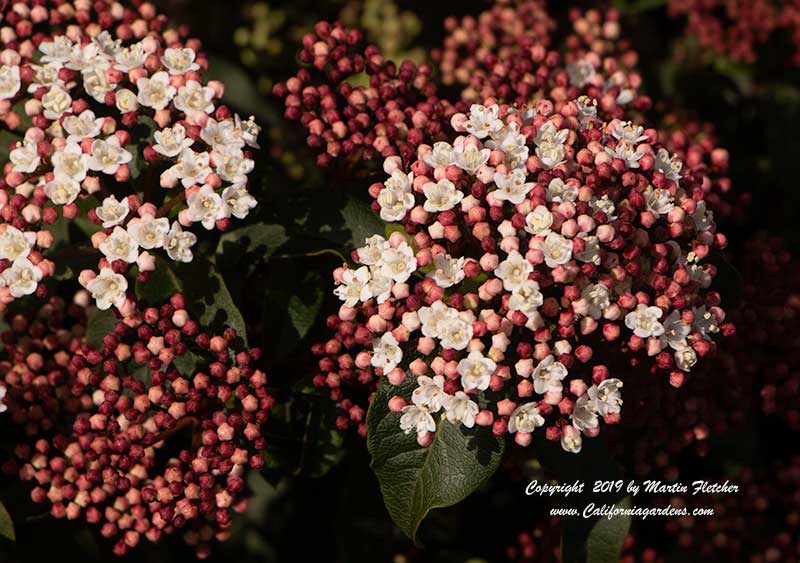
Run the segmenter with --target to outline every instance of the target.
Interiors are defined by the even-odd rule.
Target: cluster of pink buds
[[[114,541],[114,553],[121,556],[144,539],[154,542],[164,535],[179,532],[201,557],[209,553],[209,541],[226,539],[233,511],[242,511],[246,505],[244,471],[263,467],[265,440],[261,430],[274,401],[267,391],[267,376],[252,365],[260,358],[259,350],[235,350],[236,332],[229,328],[221,336],[208,334],[187,313],[182,295],[175,295],[161,308],[146,308],[120,322],[104,337],[101,349],[86,343],[84,308],[91,306],[88,294],[82,290],[68,308],[55,298],[34,314],[9,315],[10,330],[1,336],[7,360],[0,363],[0,377],[7,391],[6,401],[11,419],[20,424],[25,436],[15,450],[16,460],[4,463],[3,470],[33,483],[32,500],[50,505],[50,513],[57,518],[82,519],[99,526],[102,536]]]
[[[787,34],[795,48],[793,55],[793,64],[800,64],[800,3],[796,0],[706,0],[699,2],[692,0],[668,0],[668,12],[672,17],[686,18],[686,35],[699,43],[701,47],[721,55],[725,55],[739,62],[753,63],[757,61],[759,47],[778,34]]]
[[[416,160],[406,167],[398,157],[387,158],[383,166],[389,178],[370,187],[374,208],[386,222],[397,222],[403,228],[388,239],[375,235],[352,255],[360,267],[336,270],[337,294],[343,301],[335,340],[314,349],[329,356],[321,361],[317,384],[339,391],[344,379],[372,385],[378,374],[399,385],[408,373],[419,381],[410,405],[394,397],[389,407],[403,412],[402,429],[417,431],[421,443],[429,442],[436,425],[432,415],[442,409],[451,423],[491,426],[496,434],[514,433],[517,443],[527,446],[536,427],[545,426],[548,439],[559,440],[567,451],[580,451],[582,435],[597,435],[600,417],[613,424],[619,420],[622,380],[612,377],[608,364],[614,359],[616,372],[634,368],[667,373],[671,384],[679,388],[699,358],[715,352],[714,335],[733,332],[719,304],[720,296],[709,288],[716,269],[705,261],[711,249],[726,246],[693,176],[681,176],[681,163],[656,144],[657,133],[628,122],[614,121],[604,124],[582,118],[578,104],[541,101],[534,107],[523,111],[495,104],[473,105],[468,115],[454,114],[451,124],[460,135],[451,143],[419,146]],[[356,423],[360,412],[342,405]]]
[[[340,157],[357,160],[398,155],[410,159],[420,144],[443,135],[448,118],[455,110],[448,102],[437,97],[435,84],[431,78],[431,68],[426,65],[418,66],[408,60],[399,65],[385,59],[377,47],[364,44],[361,32],[338,23],[318,22],[314,32],[305,36],[299,57],[301,62],[311,65],[309,69],[302,69],[292,78],[275,86],[274,93],[285,99],[285,117],[299,121],[308,132],[307,144],[319,153],[317,159],[320,166],[327,166]],[[353,84],[351,78],[365,72],[369,80],[368,86]]]
[[[462,99],[473,102],[491,98],[524,106],[544,97],[557,103],[586,97],[586,112],[601,112],[610,119],[622,117],[626,107],[642,110],[650,107],[650,99],[640,94],[641,78],[634,68],[639,58],[621,38],[617,11],[611,10],[604,14],[594,10],[584,13],[576,9],[571,10],[572,31],[565,39],[563,49],[557,50],[548,32],[555,28],[542,2],[535,0],[525,0],[517,2],[495,2],[491,9],[481,14],[476,20],[468,16],[459,22],[451,18],[446,24],[448,34],[441,49],[431,53],[440,70],[444,84],[460,86]],[[532,26],[516,26],[528,20],[535,22]]]
[[[5,305],[17,298],[45,290],[39,283],[59,266],[47,255],[55,240],[48,227],[60,217],[82,223],[92,245],[82,250],[99,254],[97,269],[81,272],[80,280],[103,310],[115,306],[126,315],[135,311],[135,302],[127,294],[130,278],[154,270],[157,252],[176,262],[190,262],[197,235],[185,229],[199,222],[206,229],[226,229],[231,217],[244,218],[257,203],[247,190],[247,177],[254,166],[249,147],[257,147],[258,126],[251,120],[243,121],[218,102],[225,88],[217,80],[204,84],[200,75],[208,61],[182,42],[178,32],[149,30],[146,19],[133,19],[134,14],[110,1],[60,3],[49,11],[39,2],[15,4],[6,23],[17,21],[16,26],[0,28],[6,48],[0,53],[0,95],[6,126],[22,135],[10,148],[10,162],[6,163],[0,194],[2,223],[0,227],[0,303]],[[138,11],[158,21],[151,5],[141,4]]]

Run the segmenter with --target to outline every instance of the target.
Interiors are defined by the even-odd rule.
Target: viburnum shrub
[[[126,315],[135,312],[135,300],[128,292],[132,280],[146,281],[160,255],[177,262],[191,262],[197,235],[188,229],[199,222],[205,230],[226,230],[231,218],[244,218],[257,202],[247,191],[247,176],[255,166],[248,147],[257,147],[258,127],[252,119],[244,121],[218,102],[225,89],[219,81],[202,82],[201,72],[207,67],[207,59],[196,52],[197,41],[183,42],[181,33],[168,29],[151,4],[140,3],[136,12],[110,0],[95,2],[15,2],[1,33],[5,48],[0,55],[0,115],[9,129],[22,135],[11,145],[0,193],[0,279],[0,302],[4,305],[27,294],[46,293],[41,281],[68,264],[50,251],[55,242],[51,226],[61,217],[82,227],[90,243],[71,251],[98,255],[96,268],[82,271],[79,278],[101,310],[114,306]]]
[[[261,351],[237,346],[235,330],[228,328],[221,334],[210,333],[187,314],[184,297],[176,293],[161,308],[148,307],[118,322],[97,348],[87,341],[87,310],[93,308],[88,292],[81,290],[70,304],[55,296],[38,310],[6,315],[9,328],[2,336],[4,359],[0,364],[0,373],[6,392],[7,416],[20,427],[22,435],[14,451],[16,458],[3,464],[4,471],[34,483],[31,499],[49,505],[54,518],[82,519],[99,526],[101,535],[115,542],[114,553],[121,556],[145,538],[153,543],[165,534],[180,533],[201,558],[209,554],[209,541],[226,539],[233,511],[242,511],[246,505],[244,472],[263,467],[265,440],[261,430],[274,401],[267,390],[265,373],[254,367]]]
[[[382,219],[403,227],[387,239],[375,235],[352,255],[358,266],[336,270],[337,294],[343,301],[338,324],[349,328],[316,352],[327,354],[315,383],[337,391],[350,378],[367,384],[384,375],[395,386],[411,376],[418,384],[409,405],[400,397],[390,399],[390,410],[402,412],[401,428],[416,431],[421,444],[430,444],[436,424],[433,414],[442,411],[449,421],[467,426],[490,426],[496,435],[513,434],[518,445],[529,445],[534,429],[544,425],[547,437],[573,452],[581,450],[581,435],[597,435],[601,418],[612,424],[619,420],[625,366],[643,366],[648,371],[667,374],[671,384],[679,388],[699,358],[714,353],[716,334],[730,332],[718,294],[709,288],[717,270],[708,261],[710,251],[726,244],[705,204],[702,187],[680,174],[681,164],[654,143],[658,134],[629,122],[600,123],[580,111],[580,104],[543,101],[526,111],[496,104],[472,105],[469,115],[455,114],[451,122],[458,135],[453,141],[421,146],[410,165],[393,156],[383,163],[389,178],[369,188]],[[357,423],[364,411],[350,403],[342,405]]]
[[[317,163],[326,167],[339,157],[355,161],[395,155],[410,158],[421,143],[444,133],[447,120],[456,110],[447,100],[438,97],[436,85],[432,79],[430,65],[418,66],[407,60],[399,65],[385,59],[377,47],[364,44],[361,32],[338,23],[318,22],[314,32],[303,37],[303,49],[299,55],[300,61],[312,67],[300,69],[295,76],[275,86],[274,93],[285,100],[285,118],[299,120],[308,133],[307,144],[318,152]],[[366,87],[349,80],[365,72],[370,83]]]

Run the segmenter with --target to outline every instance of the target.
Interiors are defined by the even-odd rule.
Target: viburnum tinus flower
[[[31,499],[50,506],[50,514],[57,518],[82,519],[99,527],[102,536],[114,541],[114,554],[123,555],[144,539],[155,542],[166,534],[180,533],[201,557],[208,555],[211,540],[226,540],[233,513],[246,508],[244,472],[262,467],[265,441],[261,431],[273,402],[266,388],[266,375],[254,366],[261,351],[238,348],[234,329],[216,335],[203,328],[186,312],[182,295],[174,295],[161,308],[147,307],[118,322],[97,348],[86,341],[86,311],[95,309],[88,294],[82,289],[69,306],[56,296],[38,310],[6,315],[10,329],[3,334],[4,359],[0,364],[0,378],[7,391],[8,416],[21,430],[14,458],[3,465],[3,470],[33,484]]]
[[[412,156],[418,145],[441,134],[449,117],[455,110],[451,104],[437,95],[435,82],[431,78],[431,68],[427,65],[418,66],[407,60],[399,64],[386,60],[377,47],[364,44],[361,32],[338,23],[319,22],[311,33],[303,37],[303,49],[299,55],[300,61],[312,67],[302,70],[285,82],[275,85],[274,93],[284,99],[286,108],[284,115],[288,119],[299,120],[308,132],[307,144],[319,153],[317,159],[319,165],[326,166],[341,157],[356,161],[401,154],[405,159]],[[351,84],[348,79],[364,71],[369,78],[369,86]]]
[[[702,187],[691,177],[676,177],[657,161],[656,131],[628,122],[582,123],[576,103],[564,103],[558,112],[545,100],[526,112],[497,104],[473,105],[468,115],[456,114],[451,121],[459,135],[452,141],[421,146],[410,164],[392,156],[383,163],[388,180],[370,186],[374,210],[402,227],[387,240],[375,235],[352,255],[357,267],[336,270],[337,293],[344,301],[338,321],[350,328],[317,352],[330,354],[336,361],[321,361],[317,384],[331,387],[338,397],[344,374],[366,384],[383,375],[396,385],[408,377],[418,378],[419,388],[408,405],[398,396],[389,403],[392,410],[403,412],[402,428],[417,431],[421,443],[428,443],[434,414],[443,413],[453,422],[491,426],[495,434],[513,433],[518,444],[527,445],[538,426],[569,451],[579,452],[583,435],[596,436],[601,418],[610,424],[619,421],[625,370],[631,366],[668,374],[670,383],[678,388],[699,359],[715,351],[714,337],[729,330],[718,294],[709,288],[716,271],[707,260],[712,249],[726,244],[705,204]],[[341,405],[347,410],[355,408],[348,397]],[[357,422],[363,411],[349,414]]]
[[[225,87],[217,81],[204,82],[201,75],[208,61],[193,48],[182,43],[179,33],[165,30],[149,4],[138,7],[154,23],[151,27],[116,2],[64,3],[50,10],[40,5],[15,4],[8,20],[31,18],[2,29],[7,48],[1,53],[0,81],[6,125],[22,135],[11,147],[0,198],[3,205],[0,229],[0,301],[5,305],[14,299],[37,292],[41,282],[62,265],[51,251],[55,239],[48,227],[61,216],[68,222],[79,224],[92,243],[85,251],[98,254],[97,267],[80,273],[80,283],[90,291],[101,310],[114,306],[126,314],[135,308],[128,291],[137,275],[143,281],[155,267],[157,256],[179,262],[191,262],[198,234],[205,230],[226,229],[231,218],[243,219],[257,203],[247,189],[247,179],[254,166],[250,147],[257,147],[258,127],[252,119],[242,120],[219,102]]]

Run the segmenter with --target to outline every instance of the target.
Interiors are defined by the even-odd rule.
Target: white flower
[[[100,103],[104,103],[105,99],[107,93],[115,89],[116,85],[109,82],[106,73],[106,69],[101,68],[99,69],[85,69],[82,73],[84,91]]]
[[[4,400],[6,396],[7,391],[5,386],[0,386],[0,413],[1,413],[6,411],[8,407],[4,404]]]
[[[498,200],[507,201],[515,205],[521,203],[533,188],[534,184],[526,182],[526,172],[522,169],[514,169],[509,175],[497,173],[494,174],[494,181],[498,189],[492,192],[493,196]]]
[[[685,346],[675,350],[674,357],[677,367],[684,371],[690,371],[697,361],[697,356],[695,350],[690,346]]]
[[[601,262],[600,253],[600,246],[598,237],[593,235],[589,235],[583,232],[581,232],[576,236],[584,241],[584,248],[581,252],[574,253],[575,258],[584,262],[589,262],[599,266]]]
[[[11,66],[7,65],[2,65],[0,68],[0,100],[12,98],[19,92],[21,83],[19,66],[15,65]]]
[[[662,148],[658,151],[656,155],[654,167],[656,171],[662,173],[669,180],[678,183],[680,179],[680,173],[682,169],[683,163],[674,156],[670,156],[667,150]]]
[[[473,331],[472,324],[460,317],[456,316],[455,318],[448,318],[442,323],[441,330],[440,341],[443,348],[457,350],[462,350],[466,348],[473,335]]]
[[[581,128],[586,129],[597,120],[597,101],[586,96],[580,96],[575,102],[578,109],[579,116],[578,117]]]
[[[540,245],[540,249],[544,255],[546,265],[551,268],[565,264],[571,259],[573,246],[571,240],[551,231]]]
[[[16,148],[10,152],[9,158],[13,165],[13,171],[20,173],[31,173],[35,171],[41,161],[37,151],[37,142],[31,139],[25,139],[23,143],[17,143]]]
[[[692,218],[698,231],[708,231],[714,229],[713,212],[707,209],[707,205],[704,199],[698,202],[697,202],[695,211],[692,215]]]
[[[63,128],[69,133],[68,142],[80,143],[84,138],[95,138],[100,134],[104,119],[102,118],[97,118],[94,112],[87,109],[82,112],[79,116],[73,115],[68,116],[63,119],[62,124]]]
[[[41,99],[42,106],[44,110],[43,113],[44,117],[51,120],[57,120],[65,113],[71,109],[72,99],[70,95],[60,86],[56,85],[51,88]]]
[[[464,390],[468,391],[473,389],[484,390],[488,388],[491,377],[496,368],[496,363],[489,358],[484,357],[480,351],[473,350],[469,355],[458,363],[457,371],[461,377],[461,383]]]
[[[402,360],[403,354],[401,349],[398,345],[398,342],[390,331],[382,335],[380,339],[373,340],[373,354],[371,360],[371,365],[376,368],[382,368],[384,374],[394,369]]]
[[[160,71],[149,77],[142,77],[137,80],[136,84],[138,92],[137,98],[139,103],[143,106],[159,110],[165,109],[176,94],[176,89],[170,85],[169,75],[165,71]]]
[[[643,338],[647,338],[651,336],[659,336],[664,334],[664,327],[659,321],[663,313],[659,307],[653,306],[649,306],[642,304],[638,304],[636,309],[628,313],[625,318],[625,323],[628,328],[632,330],[636,336]]]
[[[595,74],[595,69],[591,62],[587,60],[581,60],[573,64],[567,64],[566,68],[571,85],[581,87],[591,80]]]
[[[634,145],[647,140],[647,136],[643,134],[644,128],[631,122],[621,123],[617,121],[610,129],[611,135],[620,142],[630,145]]]
[[[119,308],[125,302],[128,283],[124,276],[116,273],[110,268],[102,268],[99,275],[87,283],[85,287],[96,301],[97,307],[102,310],[107,310],[113,305]]]
[[[510,311],[520,311],[529,319],[534,317],[543,302],[543,296],[540,291],[540,286],[536,281],[530,280],[525,280],[520,287],[515,290],[509,299],[508,306]]]
[[[44,192],[53,203],[57,205],[65,205],[73,203],[77,198],[81,190],[79,182],[67,176],[56,174],[53,180],[47,183],[44,187]]]
[[[45,65],[31,65],[31,68],[34,72],[34,76],[32,81],[27,88],[28,93],[34,93],[40,88],[46,88],[49,90],[54,85],[64,86],[64,82],[58,77],[58,73],[62,67],[60,63],[54,63],[52,62]]]
[[[201,222],[203,226],[208,230],[213,229],[216,221],[225,217],[225,211],[222,199],[209,185],[203,185],[199,190],[195,192],[187,198],[188,210],[188,219],[194,222]]]
[[[512,250],[504,261],[499,264],[494,273],[496,277],[502,280],[504,289],[508,291],[514,291],[521,288],[523,284],[533,270],[533,267],[528,260],[524,257],[516,250]]]
[[[220,151],[215,151],[211,154],[216,171],[223,180],[235,183],[242,183],[246,182],[246,177],[253,169],[255,164],[253,160],[246,157],[241,149],[227,149]]]
[[[429,307],[421,307],[418,312],[418,316],[422,326],[422,332],[424,336],[432,338],[439,338],[447,320],[457,317],[457,311],[448,307],[443,301],[438,300]]]
[[[470,399],[468,395],[462,391],[458,391],[453,395],[446,395],[444,399],[444,407],[446,412],[446,416],[449,422],[455,424],[460,423],[468,428],[472,428],[475,423],[475,417],[479,411],[478,405]]]
[[[365,265],[371,266],[379,263],[384,250],[386,250],[389,246],[388,241],[382,236],[375,234],[365,240],[365,246],[357,249],[358,259],[359,262]]]
[[[182,230],[178,222],[174,222],[169,231],[164,238],[163,245],[169,257],[173,260],[178,262],[187,263],[191,262],[193,258],[192,247],[197,241],[197,237],[193,233]]]
[[[691,333],[691,327],[682,320],[680,312],[675,310],[667,316],[663,323],[664,332],[660,338],[662,347],[668,345],[675,350],[679,350],[686,346],[686,337]]]
[[[250,116],[247,121],[242,121],[238,114],[235,114],[234,123],[235,128],[241,140],[245,142],[248,146],[258,149],[261,147],[257,141],[258,136],[261,130],[260,126],[256,124],[254,116]]]
[[[544,424],[544,419],[541,415],[538,408],[537,403],[531,402],[522,405],[516,408],[511,415],[508,422],[508,429],[510,433],[514,433],[518,432],[529,433],[533,432],[535,428]]]
[[[655,214],[656,216],[669,214],[674,207],[671,194],[668,190],[660,189],[655,189],[651,186],[648,186],[643,195],[647,209]]]
[[[364,266],[354,270],[346,268],[342,276],[342,283],[335,288],[334,293],[337,296],[349,307],[353,307],[360,302],[369,300],[372,296],[369,286],[371,278],[369,268]]]
[[[243,184],[235,184],[223,189],[222,196],[225,216],[233,216],[240,219],[244,219],[248,215],[251,210],[257,206],[257,201],[247,190]]]
[[[96,45],[102,53],[109,57],[114,57],[118,52],[122,50],[120,39],[114,39],[112,35],[107,31],[104,31],[92,38],[92,43]]]
[[[379,272],[372,272],[372,278],[368,285],[369,295],[375,298],[378,304],[380,304],[388,300],[391,295],[391,291],[394,285],[394,281],[388,277]]]
[[[546,192],[546,200],[554,202],[572,202],[576,201],[578,194],[578,188],[573,185],[565,183],[564,181],[559,178],[553,178],[548,185]]]
[[[400,428],[407,434],[413,430],[418,434],[424,434],[436,431],[436,424],[430,413],[424,408],[414,405],[408,405],[402,408],[402,415],[400,421]]]
[[[627,167],[632,169],[639,168],[639,160],[644,156],[644,152],[638,151],[634,145],[621,141],[613,148],[605,147],[605,151],[614,158],[620,159],[626,162]]]
[[[226,119],[218,122],[212,118],[209,118],[201,131],[201,139],[209,145],[215,150],[222,150],[225,148],[235,149],[236,148],[241,149],[245,144],[245,134],[242,130],[237,128],[236,123],[231,119]]]
[[[538,205],[534,210],[526,215],[526,224],[525,231],[534,235],[543,235],[548,234],[553,223],[553,217],[551,212],[543,205]]]
[[[594,408],[594,404],[590,399],[589,394],[585,393],[576,400],[571,417],[571,421],[575,428],[582,432],[588,429],[592,429],[598,427],[598,419],[597,414]],[[593,385],[592,389],[596,389]]]
[[[555,361],[554,355],[549,355],[538,363],[532,375],[534,386],[534,391],[539,394],[543,394],[547,392],[560,392],[563,388],[561,381],[567,376],[568,372],[566,367],[562,363]]]
[[[121,147],[119,139],[113,135],[104,140],[95,140],[92,145],[91,154],[87,164],[91,170],[99,171],[109,175],[114,175],[122,165],[129,163],[132,159],[131,153]]]
[[[90,43],[85,45],[76,44],[73,48],[65,65],[69,69],[77,71],[91,70],[95,69],[102,70],[107,70],[110,66],[110,62],[105,55],[101,51],[98,45]]]
[[[385,187],[378,195],[377,201],[381,208],[380,217],[385,221],[393,222],[402,220],[410,209],[414,207],[415,201],[414,195],[411,191],[411,186],[413,179],[413,174],[397,170],[392,173],[390,178],[384,183]]]
[[[117,201],[116,196],[112,195],[104,199],[101,206],[97,207],[95,211],[98,217],[102,222],[102,227],[107,228],[121,224],[127,216],[129,212],[129,203],[127,198],[123,198],[121,201]]]
[[[194,111],[209,114],[214,111],[214,105],[212,101],[214,97],[214,91],[208,87],[203,87],[198,81],[190,80],[178,90],[173,102],[175,108],[186,113]]]
[[[28,256],[36,241],[36,232],[23,232],[8,224],[0,237],[0,259],[4,259],[14,262],[17,258]]]
[[[144,45],[140,42],[118,51],[114,57],[115,61],[114,68],[124,73],[127,73],[134,69],[143,68],[146,59],[148,55],[144,50]]]
[[[135,263],[139,256],[138,242],[126,230],[119,226],[116,226],[111,234],[100,244],[99,249],[110,262],[117,260],[121,260],[127,263]]]
[[[450,210],[463,199],[463,193],[455,187],[453,183],[446,179],[442,179],[435,183],[427,182],[423,187],[423,191],[426,197],[426,200],[423,207],[427,212],[437,212]]]
[[[482,149],[474,144],[468,144],[462,141],[454,146],[455,164],[467,172],[473,174],[482,166],[487,162],[491,154],[490,149],[486,148]],[[461,141],[463,137],[458,140]]]
[[[615,213],[616,209],[614,203],[607,195],[604,195],[600,198],[593,198],[590,202],[590,206],[593,210],[601,212],[605,214],[608,222],[613,221],[616,217]]]
[[[72,41],[67,37],[63,35],[58,35],[53,38],[53,41],[44,41],[39,45],[39,49],[43,54],[41,61],[45,63],[65,63],[70,57],[72,53],[73,45]]]
[[[622,401],[621,394],[619,390],[624,384],[618,379],[612,378],[603,381],[597,386],[590,387],[587,391],[587,395],[592,402],[594,410],[601,416],[619,413],[621,409]]]
[[[547,142],[537,146],[535,153],[540,160],[545,169],[551,169],[565,161],[566,153],[563,144]]]
[[[562,448],[566,451],[572,453],[579,453],[582,447],[582,438],[580,432],[573,426],[567,425],[562,428],[561,441]]]
[[[123,113],[128,113],[136,111],[139,107],[137,95],[130,90],[124,88],[116,91],[115,100],[116,106],[119,111]]]
[[[15,259],[10,267],[3,271],[2,276],[3,283],[9,290],[12,296],[17,298],[32,294],[36,291],[39,281],[42,277],[42,273],[40,269],[29,261],[27,257],[20,256]]]
[[[412,391],[411,401],[417,406],[426,408],[428,411],[433,413],[439,411],[443,405],[446,394],[443,389],[444,383],[444,376],[438,375],[432,378],[427,376],[419,376],[416,381],[419,386]]]
[[[53,170],[55,175],[67,177],[79,182],[85,179],[90,166],[91,157],[83,152],[81,147],[76,141],[69,141],[63,149],[54,153],[52,157]]]
[[[171,168],[177,178],[181,180],[182,185],[187,188],[197,184],[201,184],[212,171],[210,165],[210,155],[206,152],[197,153],[189,148],[185,148],[180,154],[177,164]]]
[[[710,313],[704,304],[700,307],[693,307],[692,310],[694,316],[693,329],[699,332],[704,336],[707,337],[719,331],[716,317]]]
[[[431,152],[426,153],[423,158],[424,162],[428,165],[434,168],[441,167],[446,167],[455,164],[455,154],[452,146],[446,142],[441,141],[434,144]]]
[[[398,283],[403,283],[407,281],[411,275],[417,268],[417,261],[412,249],[406,242],[402,242],[397,248],[390,247],[385,249],[382,254],[378,272],[382,275],[389,278]]]
[[[137,220],[132,220],[128,225],[127,230],[131,237],[143,248],[148,250],[156,248],[160,248],[163,244],[164,238],[170,230],[169,218],[156,218],[152,215],[147,214]]]
[[[499,117],[499,106],[494,104],[487,107],[479,104],[473,104],[470,108],[469,117],[464,126],[465,130],[478,138],[483,138],[497,131],[503,127],[503,122]]]
[[[491,139],[486,142],[486,146],[490,149],[500,149],[504,154],[504,163],[509,167],[513,169],[521,169],[525,173],[524,166],[529,154],[529,149],[527,146],[527,138],[519,130],[519,125],[515,123],[510,124],[495,132]]]
[[[596,320],[601,318],[605,309],[610,306],[610,293],[607,287],[601,283],[596,284],[588,284],[582,291],[581,298],[586,300],[588,304],[588,315]]]
[[[464,279],[465,275],[463,268],[465,261],[463,257],[457,259],[451,258],[449,254],[441,253],[433,257],[433,269],[426,276],[431,278],[436,282],[438,286],[444,289],[451,287],[459,283]]]
[[[186,138],[186,129],[181,124],[177,124],[172,127],[168,127],[154,133],[155,144],[153,146],[153,150],[164,156],[171,158],[176,156],[193,145],[194,141],[190,138]]]
[[[165,50],[161,60],[164,66],[168,69],[170,74],[176,75],[180,75],[193,70],[197,70],[201,67],[195,62],[196,54],[191,48],[169,48]]]

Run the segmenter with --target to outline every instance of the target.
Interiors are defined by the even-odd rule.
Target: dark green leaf
[[[616,563],[619,559],[623,544],[631,525],[631,515],[618,515],[611,518],[601,518],[593,527],[587,540],[587,563]],[[631,497],[626,497],[616,505],[621,508],[629,509],[632,505]]]
[[[375,234],[385,235],[386,227],[384,222],[380,218],[370,207],[367,203],[352,197],[341,211],[345,226],[351,232],[351,243],[355,246],[361,246],[366,238]]]
[[[2,537],[12,541],[16,541],[14,525],[10,515],[3,504],[0,501],[0,537]]]
[[[117,318],[111,309],[105,310],[96,309],[89,315],[88,320],[86,334],[86,339],[94,348],[102,349],[103,345],[103,340],[105,336],[112,333],[117,322]]]
[[[282,225],[261,223],[257,223],[225,233],[220,239],[217,249],[217,263],[223,268],[237,263],[247,254],[251,253],[263,258],[271,256],[288,238],[285,229]]]
[[[342,446],[344,439],[342,432],[336,427],[337,409],[336,404],[327,399],[319,398],[313,400],[312,406],[307,418],[300,462],[295,474],[301,474],[316,478],[322,477],[340,460],[344,452]]]
[[[504,451],[504,441],[495,437],[489,428],[467,429],[450,423],[440,415],[434,440],[428,448],[418,446],[415,434],[405,434],[399,427],[400,414],[389,412],[388,400],[396,394],[408,399],[416,384],[415,377],[407,377],[402,385],[395,387],[383,378],[371,404],[367,417],[368,433],[368,448],[372,457],[371,466],[379,481],[385,504],[396,525],[415,541],[419,526],[430,510],[453,505],[463,500],[486,482],[497,469]]]

